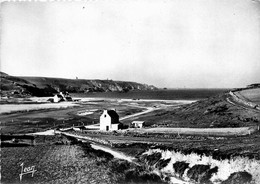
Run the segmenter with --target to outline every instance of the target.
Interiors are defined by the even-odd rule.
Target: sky
[[[222,88],[243,87],[249,84],[260,82],[260,1],[256,0],[123,0],[96,0],[94,1],[41,2],[7,2],[1,3],[0,43],[0,70],[10,75],[21,76],[37,76],[88,79],[106,79],[141,82],[159,87],[178,88]]]

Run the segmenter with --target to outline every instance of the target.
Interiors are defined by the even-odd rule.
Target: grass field
[[[239,127],[258,126],[260,121],[260,112],[253,109],[248,109],[229,103],[226,99],[232,96],[228,94],[208,98],[210,99],[202,100],[190,104],[184,105],[179,108],[169,107],[165,109],[161,109],[148,114],[140,115],[137,120],[144,121],[150,126],[170,127],[177,128],[179,127],[184,128],[224,128]]]
[[[239,97],[243,99],[245,99],[260,105],[260,88],[256,88],[254,89],[248,89],[240,91],[237,91],[236,93],[238,96]]]
[[[99,122],[99,118],[103,111],[103,109],[116,109],[120,117],[126,116],[143,111],[143,107],[137,108],[139,107],[128,106],[126,102],[117,103],[117,101],[106,100],[93,103],[91,102],[85,101],[74,103],[70,102],[66,103],[50,104],[4,104],[0,105],[1,111],[6,113],[0,113],[1,122],[0,125],[1,129],[1,133],[29,133],[38,131],[42,131],[48,128],[57,127],[69,127],[75,125],[75,126],[84,124],[85,125],[93,124]],[[92,112],[88,113],[84,114],[84,112]]]
[[[62,103],[56,103],[36,104],[5,104],[1,105],[0,112],[0,114],[7,113],[16,112],[18,111],[23,112],[35,110],[46,109],[58,109],[70,107],[76,106],[79,104],[74,104],[70,102],[64,102]]]
[[[249,127],[231,128],[172,128],[166,127],[168,128],[163,128],[157,127],[159,128],[150,128],[146,129],[134,130],[135,132],[146,133],[169,133],[187,135],[202,135],[221,136],[242,135],[245,135],[253,133],[256,131],[258,131],[257,127]]]
[[[130,184],[137,183],[142,184],[146,183],[157,184],[164,183],[159,176],[134,163],[119,159],[116,159],[109,153],[99,150],[101,148],[94,149],[87,143],[76,142],[63,136],[37,136],[37,145],[32,147],[4,147],[1,151],[1,183],[47,183],[61,183],[59,184],[67,183],[98,184]],[[34,166],[36,171],[33,176],[30,174],[23,175],[21,182],[19,176],[21,172],[21,164],[23,163],[25,167],[29,167]]]
[[[85,156],[84,157],[85,153],[80,146],[74,145],[40,145],[33,147],[24,147],[2,148],[1,153],[1,163],[2,171],[1,169],[2,178],[1,183],[115,183],[108,177],[108,168],[96,165],[96,160]],[[27,167],[31,166],[35,166],[36,171],[33,177],[29,174],[23,176],[22,182],[20,182],[19,177],[21,170],[20,164],[23,163]]]
[[[99,123],[99,118],[103,111],[103,109],[115,109],[119,115],[119,117],[131,116],[133,114],[139,113],[149,108],[159,107],[163,108],[167,108],[173,105],[177,105],[177,103],[173,101],[169,102],[157,101],[137,101],[133,100],[127,101],[114,99],[96,100],[84,98],[82,101],[76,102],[64,102],[55,104],[49,103],[21,104],[0,104],[0,114],[1,124],[0,122],[1,133],[29,133],[38,131],[42,131],[49,128],[59,127],[62,128],[80,125],[89,125]],[[122,121],[123,123],[128,124],[133,120],[130,117],[129,121]],[[42,102],[42,98],[37,98],[33,100]]]

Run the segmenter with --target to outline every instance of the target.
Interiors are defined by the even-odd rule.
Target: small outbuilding
[[[145,124],[145,122],[143,121],[133,121],[132,124],[135,128],[143,128]]]
[[[115,110],[104,110],[101,116],[100,117],[100,130],[105,131],[114,130],[118,130],[120,125],[119,119],[119,115],[117,114]]]

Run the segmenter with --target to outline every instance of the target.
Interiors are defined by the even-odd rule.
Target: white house
[[[118,130],[119,128],[119,124],[120,124],[119,120],[119,116],[116,112],[115,110],[104,110],[104,111],[100,117],[100,130],[106,131],[113,130]]]
[[[135,128],[142,128],[143,127],[145,122],[143,121],[133,121],[132,124],[133,124]]]

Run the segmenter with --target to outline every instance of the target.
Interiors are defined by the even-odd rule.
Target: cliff
[[[62,91],[66,91],[70,93],[77,93],[100,92],[126,92],[136,90],[152,90],[157,89],[153,85],[142,84],[135,82],[118,81],[108,80],[96,80],[74,79],[55,78],[39,77],[31,77],[15,76],[11,76],[5,73],[1,72],[0,71],[1,89],[1,96],[11,96],[15,95],[26,96],[49,96],[55,93]]]

